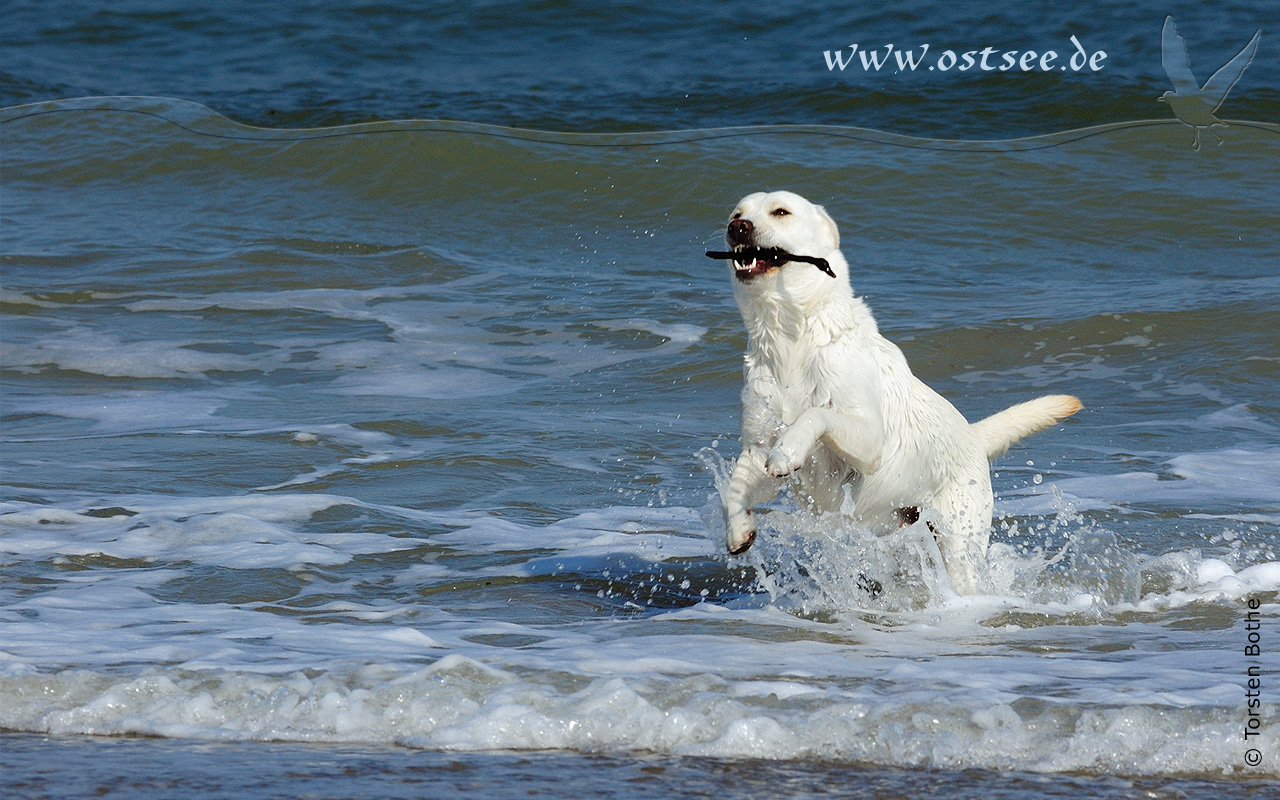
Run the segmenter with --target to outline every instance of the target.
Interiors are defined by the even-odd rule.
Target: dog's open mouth
[[[736,279],[747,281],[792,261],[811,263],[830,276],[835,277],[827,261],[821,258],[791,254],[778,248],[761,248],[742,246],[730,251],[706,251],[706,257],[717,259],[733,259]]]
[[[740,280],[748,280],[782,266],[789,260],[784,252],[777,249],[740,248],[735,250],[733,259],[736,277]]]

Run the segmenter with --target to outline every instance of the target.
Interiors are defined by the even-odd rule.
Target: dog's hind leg
[[[976,481],[967,487],[954,487],[939,494],[934,503],[938,515],[937,522],[931,525],[949,577],[955,590],[962,595],[977,594],[980,588],[980,574],[986,562],[993,506],[989,488],[977,486],[980,482]]]

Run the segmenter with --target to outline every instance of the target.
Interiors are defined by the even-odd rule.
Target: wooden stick
[[[815,257],[792,254],[776,248],[765,249],[749,247],[739,251],[708,251],[704,254],[710,258],[724,260],[732,259],[741,263],[745,263],[759,259],[784,263],[788,261],[808,263],[812,264],[833,278],[837,277],[826,259]]]

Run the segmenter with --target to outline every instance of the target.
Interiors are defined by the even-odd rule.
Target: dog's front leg
[[[746,446],[736,462],[722,497],[725,509],[727,525],[727,542],[729,553],[736,554],[745,552],[755,540],[756,527],[750,510],[753,506],[770,501],[776,496],[780,483],[765,471],[765,452],[757,446]]]
[[[770,476],[780,477],[791,474],[806,461],[819,440],[824,440],[834,449],[855,469],[864,474],[870,474],[878,467],[884,440],[883,424],[878,416],[862,411],[847,411],[837,412],[827,408],[814,407],[805,410],[781,436],[767,459],[766,470]]]

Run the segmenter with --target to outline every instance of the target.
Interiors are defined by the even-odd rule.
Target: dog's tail
[[[1084,407],[1077,397],[1067,395],[1048,395],[1015,405],[972,424],[971,427],[983,444],[989,459],[994,459],[1006,452],[1011,445],[1022,438],[1041,431],[1074,414]]]

